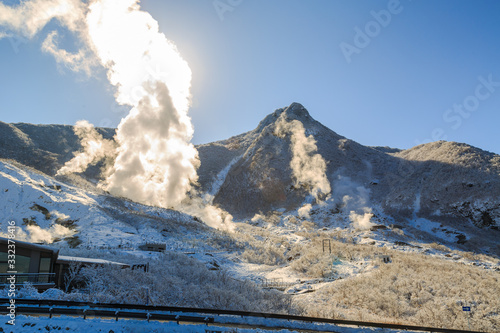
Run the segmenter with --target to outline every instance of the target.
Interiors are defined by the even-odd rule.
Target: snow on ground
[[[87,319],[64,316],[50,318],[46,317],[17,316],[15,327],[1,323],[0,326],[7,333],[19,333],[48,332],[52,331],[61,332],[71,332],[78,333],[97,332],[110,333],[108,332],[121,333],[153,333],[157,332],[180,333],[204,333],[208,330],[216,330],[224,332],[230,332],[229,328],[214,326],[207,326],[203,324],[178,324],[175,322],[159,322],[155,321],[147,322],[143,320],[130,320],[122,319],[118,321],[114,319]],[[245,333],[263,332],[262,330],[238,329],[238,332]],[[289,330],[280,330],[279,332],[284,333],[293,332]]]
[[[204,263],[210,269],[224,268],[236,279],[253,281],[260,284],[266,281],[278,281],[283,283],[281,290],[289,294],[302,294],[335,284],[335,279],[351,278],[372,272],[377,266],[376,262],[368,260],[343,260],[332,255],[332,265],[335,270],[335,277],[328,279],[317,279],[292,269],[289,262],[279,265],[252,264],[242,259],[240,250],[217,248],[210,242],[211,231],[188,215],[170,210],[147,206],[69,185],[27,168],[23,169],[6,162],[0,161],[0,236],[6,235],[7,221],[14,220],[19,228],[18,239],[32,241],[44,241],[58,247],[67,247],[66,243],[56,241],[68,237],[77,236],[82,243],[79,248],[94,248],[112,249],[117,253],[130,254],[140,258],[154,258],[159,255],[138,250],[138,245],[147,242],[159,242],[167,244],[167,250],[186,253]],[[389,248],[404,252],[421,253],[447,260],[499,270],[500,266],[498,260],[479,260],[475,258],[466,258],[452,251],[447,251],[430,246],[432,237],[425,243],[412,237],[412,230],[418,230],[450,243],[456,241],[457,230],[443,230],[438,222],[414,218],[404,230],[392,228],[393,220],[374,209],[377,216],[372,222],[383,227],[377,230],[356,230],[349,220],[349,214],[345,212],[331,213],[337,209],[335,202],[331,201],[312,206],[308,220],[297,211],[287,212],[277,212],[279,223],[270,223],[258,218],[241,223],[255,225],[245,231],[260,230],[276,237],[282,237],[292,244],[309,246],[311,241],[307,237],[305,222],[313,221],[316,229],[346,237],[353,243],[370,245],[377,249]],[[87,320],[83,326],[78,318],[55,318],[51,320],[41,317],[34,321],[28,317],[21,316],[15,332],[34,332],[44,327],[63,326],[74,332],[92,331],[113,332],[205,332],[205,325],[186,326],[169,323],[146,323],[127,319],[126,323],[102,320]],[[266,241],[263,237],[256,233],[254,238]]]
[[[207,195],[213,196],[212,197],[216,195],[220,188],[223,184],[231,167],[243,157],[243,155],[234,158],[223,170],[218,173],[213,182],[210,190]]]
[[[395,222],[378,211],[377,225],[384,228],[372,230],[356,230],[350,222],[347,214],[338,213],[335,219],[330,218],[328,224],[324,223],[332,209],[332,204],[322,204],[313,206],[309,221],[315,222],[324,231],[333,232],[344,237],[350,237],[355,244],[373,245],[375,253],[377,248],[384,249],[392,249],[407,253],[420,253],[446,260],[458,262],[468,265],[477,265],[489,270],[500,270],[500,262],[496,260],[481,260],[463,257],[453,252],[453,245],[447,251],[434,248],[430,245],[432,239],[417,241],[410,235],[404,235],[406,231],[411,234],[412,227],[418,229],[452,244],[456,242],[457,231],[450,228],[443,229],[440,224],[426,219],[418,219],[411,221],[409,226],[404,228],[405,232],[390,226]],[[285,286],[281,289],[290,294],[299,294],[316,290],[325,286],[335,284],[335,280],[340,279],[354,278],[362,274],[368,274],[378,267],[380,263],[377,259],[342,260],[332,254],[332,266],[335,272],[335,276],[331,278],[316,279],[294,270],[289,263],[277,265],[254,264],[241,259],[240,253],[223,251],[215,255],[219,263],[237,279],[248,279],[260,284],[268,280],[276,281]],[[304,220],[297,211],[280,214],[280,223],[276,224],[265,223],[254,217],[253,223],[257,226],[276,236],[285,237],[290,243],[310,246],[310,240],[297,233],[305,230],[298,221]]]
[[[461,233],[449,227],[443,228],[440,223],[434,222],[424,218],[416,218],[409,221],[410,226],[422,231],[426,232],[445,241],[449,242],[453,242],[457,240],[456,236]]]

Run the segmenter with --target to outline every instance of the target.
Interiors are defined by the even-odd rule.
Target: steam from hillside
[[[103,0],[95,1],[90,5],[86,20],[91,45],[101,64],[107,68],[109,81],[117,87],[116,99],[119,104],[125,104],[134,106],[129,114],[119,125],[115,139],[119,147],[115,162],[102,186],[111,193],[129,198],[139,202],[165,207],[178,205],[185,197],[191,186],[197,179],[196,169],[199,164],[196,148],[190,143],[193,133],[191,121],[187,114],[189,106],[191,74],[189,66],[182,58],[175,47],[159,30],[158,23],[147,13],[141,10],[136,0],[116,1]]]
[[[70,229],[58,224],[53,224],[50,228],[46,229],[42,229],[41,227],[35,225],[29,226],[25,226],[29,234],[29,238],[27,237],[25,239],[35,243],[43,242],[49,244],[53,243],[57,239],[64,238],[73,235],[74,231],[70,230]]]
[[[308,203],[299,208],[298,211],[297,210],[299,216],[305,218],[310,218],[310,212],[312,209],[312,205],[309,203]]]
[[[363,230],[369,230],[374,224],[370,221],[373,216],[372,209],[370,206],[369,190],[352,181],[349,177],[343,177],[339,175],[334,184],[333,198],[338,202],[342,202],[343,210],[349,213],[349,218],[356,229]]]
[[[321,194],[325,195],[331,192],[331,187],[326,175],[326,163],[322,156],[317,151],[316,141],[312,135],[306,136],[303,124],[297,120],[288,120],[284,111],[277,122],[275,133],[278,137],[283,137],[290,133],[291,146],[292,148],[292,158],[290,165],[293,175],[296,180],[296,187],[304,186],[308,189],[310,194],[318,201]]]
[[[51,20],[56,19],[78,37],[82,46],[78,53],[70,53],[57,46],[58,32],[49,32],[42,44],[42,50],[53,55],[58,62],[66,65],[73,70],[89,71],[93,63],[98,62],[106,69],[109,82],[116,87],[115,99],[119,104],[132,106],[131,112],[119,124],[115,138],[116,146],[111,142],[103,139],[88,123],[78,122],[74,131],[81,139],[83,151],[77,155],[60,170],[59,174],[84,171],[89,166],[104,158],[117,157],[106,173],[106,178],[100,185],[112,194],[122,196],[143,203],[166,207],[176,206],[185,198],[193,183],[197,182],[198,153],[190,141],[194,132],[191,121],[187,114],[190,101],[191,70],[177,50],[176,46],[159,31],[158,23],[148,13],[141,10],[137,0],[94,0],[87,2],[75,0],[33,0],[23,2],[14,8],[0,4],[0,34],[5,35],[15,33],[31,38]]]
[[[372,226],[376,225],[375,224],[371,222],[371,218],[375,215],[372,212],[371,208],[365,207],[364,206],[362,214],[355,211],[350,211],[349,218],[351,222],[352,222],[355,229],[362,230],[369,230]]]
[[[75,157],[64,165],[57,173],[59,175],[64,175],[66,174],[85,171],[89,165],[94,165],[102,159],[111,159],[116,151],[116,144],[111,140],[107,140],[103,139],[102,135],[97,132],[92,124],[84,120],[82,120],[77,122],[74,128],[75,134],[79,137],[83,150],[83,151],[75,155]]]
[[[71,236],[75,234],[75,231],[63,226],[59,224],[53,224],[49,227],[44,229],[37,225],[28,225],[25,227],[26,231],[22,227],[16,228],[15,234],[16,240],[26,241],[36,243],[43,243],[50,244],[54,242],[55,240]],[[7,238],[9,235],[0,231],[0,237],[4,237]]]
[[[193,197],[183,203],[178,209],[190,215],[195,216],[201,219],[210,227],[227,231],[234,231],[235,226],[233,222],[233,216],[219,207],[217,207],[212,204],[213,198],[210,194],[206,194],[204,198],[198,197]]]

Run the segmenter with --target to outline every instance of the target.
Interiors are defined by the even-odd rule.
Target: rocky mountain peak
[[[293,119],[298,120],[303,122],[306,121],[312,120],[312,119],[309,113],[304,106],[299,103],[295,102],[293,103],[288,107],[281,109],[278,110],[283,110],[280,114],[284,112],[287,118],[291,120]]]
[[[311,125],[316,122],[310,115],[306,108],[300,103],[295,102],[286,107],[277,109],[272,113],[265,117],[259,124],[255,130],[255,132],[260,132],[266,127],[278,121],[279,117],[285,112],[286,121],[297,120],[305,124]]]

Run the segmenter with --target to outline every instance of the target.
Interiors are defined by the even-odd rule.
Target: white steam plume
[[[330,184],[326,175],[326,163],[322,156],[317,151],[316,141],[312,135],[306,136],[303,124],[297,120],[287,120],[285,111],[280,116],[277,124],[275,134],[281,137],[291,134],[292,158],[290,165],[294,176],[296,180],[296,186],[298,187],[302,185],[307,187],[310,193],[318,200],[321,194],[325,195],[331,192]]]
[[[70,31],[78,36],[81,41],[81,48],[79,52],[74,54],[58,47],[57,42],[58,33],[55,31],[50,32],[42,44],[42,50],[54,56],[58,63],[62,63],[74,71],[82,71],[90,76],[91,69],[95,64],[95,58],[92,53],[86,45],[87,40],[86,26],[84,21],[87,8],[87,4],[79,0],[33,0],[29,1],[22,1],[15,7],[7,6],[0,2],[0,38],[32,38],[53,19],[58,21]]]
[[[29,234],[29,238],[28,241],[37,243],[42,242],[49,244],[58,238],[62,238],[70,236],[76,233],[70,229],[58,224],[54,224],[49,229],[43,229],[37,225],[25,226]]]
[[[369,230],[372,226],[376,225],[375,224],[371,222],[371,219],[374,215],[371,209],[369,208],[365,208],[363,213],[360,214],[355,211],[350,211],[349,218],[351,222],[352,222],[355,229],[362,230]]]
[[[48,244],[52,243],[57,239],[68,237],[73,235],[77,232],[59,224],[52,224],[48,229],[43,229],[37,225],[29,225],[25,227],[26,231],[22,227],[16,228],[15,237],[16,240],[32,242],[43,242]],[[6,238],[10,236],[7,233],[0,232],[0,237]]]
[[[119,104],[132,106],[131,112],[119,124],[115,138],[116,148],[112,149],[111,143],[96,136],[96,132],[87,124],[78,123],[76,127],[84,149],[62,168],[58,173],[80,172],[104,157],[115,157],[114,162],[106,172],[106,179],[99,185],[113,194],[126,197],[141,203],[165,207],[179,206],[198,178],[196,171],[199,165],[198,153],[190,141],[194,132],[188,113],[190,100],[191,71],[187,63],[180,55],[175,45],[160,32],[158,24],[149,13],[142,11],[138,0],[32,0],[23,2],[16,7],[0,6],[0,33],[6,35],[2,28],[32,37],[54,17],[76,35],[83,45],[78,53],[70,53],[57,47],[57,32],[49,33],[42,45],[42,49],[73,70],[82,70],[88,72],[95,60],[107,69],[108,80],[116,87],[115,99]],[[231,218],[215,208],[204,208],[205,201],[192,202],[191,211],[197,210],[209,220],[221,223]]]
[[[92,68],[96,65],[96,61],[87,48],[82,48],[76,53],[71,53],[64,49],[59,48],[57,44],[57,39],[58,35],[57,31],[53,31],[48,34],[46,38],[42,44],[42,50],[52,55],[56,60],[58,64],[63,64],[71,70],[75,72],[83,72],[90,76]]]
[[[76,154],[74,158],[66,163],[57,173],[57,175],[63,175],[71,173],[76,173],[85,171],[89,165],[94,165],[99,161],[106,158],[112,158],[116,150],[116,145],[114,141],[110,140],[105,140],[95,129],[93,125],[84,120],[82,120],[77,122],[74,128],[75,133],[79,138],[84,151]]]
[[[334,183],[334,187],[333,196],[335,200],[343,203],[343,210],[349,213],[349,218],[355,228],[359,230],[368,230],[375,224],[371,222],[371,219],[374,215],[370,206],[369,190],[364,187],[357,184],[348,177],[337,176],[339,177]]]
[[[227,212],[220,208],[212,205],[213,196],[207,194],[204,199],[197,197],[192,198],[186,201],[178,208],[182,211],[186,213],[197,217],[201,219],[204,223],[213,228],[223,230],[230,231],[234,231],[235,226],[233,222],[233,216]]]
[[[310,218],[310,212],[312,208],[312,205],[309,203],[302,206],[302,207],[298,209],[298,215],[301,217],[306,218]]]
[[[87,125],[77,124],[76,129],[81,138],[84,150],[62,168],[59,173],[80,172],[105,156],[116,156],[115,162],[101,186],[113,194],[126,197],[142,203],[168,207],[177,205],[183,200],[197,178],[196,170],[199,163],[196,150],[190,142],[194,131],[187,113],[190,96],[191,69],[179,54],[176,48],[159,30],[158,24],[147,12],[141,11],[137,0],[93,0],[87,3],[79,0],[34,0],[23,2],[15,8],[0,4],[0,26],[31,38],[52,19],[56,18],[71,31],[75,31],[85,47],[75,54],[57,48],[57,32],[50,32],[41,46],[43,50],[53,55],[58,62],[66,64],[71,69],[89,71],[88,56],[90,49],[108,72],[108,79],[117,89],[115,97],[118,103],[132,106],[131,112],[119,125],[115,139],[118,146],[114,153],[109,141],[95,139],[96,133]],[[95,138],[87,141],[89,135]]]
[[[134,106],[129,115],[119,123],[116,139],[119,146],[116,161],[103,185],[105,189],[114,194],[126,197],[139,202],[165,207],[178,205],[186,196],[193,182],[197,181],[196,170],[199,164],[197,151],[190,142],[193,132],[191,121],[187,114],[190,94],[191,71],[186,61],[182,59],[176,48],[159,30],[158,23],[146,12],[140,10],[137,0],[96,0],[90,6],[86,20],[91,45],[101,62],[108,70],[108,80],[117,87],[116,99],[119,104],[125,104]]]

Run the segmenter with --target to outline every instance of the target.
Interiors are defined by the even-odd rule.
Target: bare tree
[[[68,292],[70,288],[74,282],[78,281],[79,277],[80,277],[79,274],[82,267],[82,263],[73,262],[71,263],[70,263],[67,271],[64,276],[64,286],[65,292]]]

